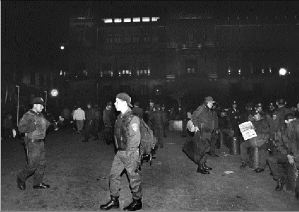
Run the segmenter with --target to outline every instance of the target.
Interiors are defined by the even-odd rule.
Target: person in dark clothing
[[[154,135],[157,139],[157,146],[161,148],[163,148],[164,147],[163,142],[163,119],[160,105],[159,104],[155,104],[153,112],[151,113],[149,117],[149,121],[152,123],[152,127]]]
[[[204,174],[210,174],[209,170],[211,170],[211,168],[206,165],[207,155],[207,154],[210,150],[212,132],[218,130],[218,117],[214,115],[213,111],[211,111],[212,108],[215,101],[214,101],[212,97],[209,96],[205,98],[204,103],[197,108],[193,113],[191,119],[194,125],[195,129],[195,133],[194,137],[203,144],[201,144],[201,151],[200,149],[199,153],[201,156],[201,160],[198,161],[198,165],[197,172]],[[207,147],[206,143],[210,144]]]
[[[46,131],[50,124],[44,117],[42,113],[41,113],[44,107],[44,100],[40,97],[35,97],[32,102],[33,106],[32,109],[25,113],[21,119],[18,128],[21,133],[26,133],[24,138],[27,156],[27,163],[25,167],[22,171],[18,173],[17,178],[17,187],[21,190],[25,190],[26,186],[25,181],[29,176],[33,175],[33,189],[46,189],[50,187],[49,185],[44,183],[43,180],[45,168],[45,153],[44,140],[46,135]]]
[[[117,150],[116,154],[113,160],[109,178],[110,200],[106,204],[99,206],[103,210],[109,210],[113,208],[119,208],[119,195],[121,179],[121,175],[124,170],[126,170],[126,173],[129,180],[130,188],[133,197],[133,201],[129,205],[124,208],[124,210],[133,211],[140,210],[142,207],[142,196],[141,179],[141,175],[139,167],[141,162],[140,159],[139,147],[141,139],[140,126],[140,118],[132,113],[131,106],[131,99],[129,95],[125,93],[117,93],[115,104],[116,110],[121,112],[118,116],[115,125],[115,129],[114,133]]]
[[[253,149],[254,147],[258,147],[259,161],[258,167],[256,167],[254,171],[258,173],[263,172],[266,165],[266,159],[267,155],[266,144],[268,140],[270,137],[270,127],[268,122],[264,115],[261,115],[261,114],[257,112],[253,117],[252,123],[256,132],[257,136],[257,137],[252,138],[244,142],[240,145],[241,160],[241,164],[240,168],[245,168],[248,164],[249,161],[248,148]]]
[[[110,145],[114,140],[113,136],[114,132],[114,127],[115,119],[116,119],[114,111],[112,106],[112,102],[108,102],[105,109],[104,108],[103,115],[103,119],[104,127],[103,136],[106,143],[106,144]]]
[[[84,142],[88,142],[90,137],[90,136],[94,136],[94,140],[96,140],[98,139],[98,135],[96,130],[95,129],[95,122],[96,116],[95,109],[91,107],[93,106],[91,104],[87,104],[87,110],[85,111],[85,115],[84,132],[84,140],[81,141]]]
[[[166,137],[167,137],[167,130],[169,123],[169,118],[168,113],[166,109],[164,103],[161,107],[161,110],[163,122],[163,136]]]
[[[286,123],[285,127],[279,129],[275,141],[275,147],[272,155],[267,158],[267,163],[271,171],[274,180],[278,182],[275,188],[276,191],[280,191],[282,190],[287,178],[287,166],[297,164],[298,168],[299,160],[299,122],[293,114],[290,113],[285,115],[285,123]],[[298,189],[294,192],[296,192],[296,197],[299,197]]]
[[[137,115],[138,117],[142,119],[143,117],[143,113],[144,113],[142,108],[140,107],[140,103],[139,102],[135,102],[134,105],[133,109],[132,107],[133,114]]]
[[[234,131],[234,137],[236,137],[239,141],[240,136],[241,136],[240,132],[239,127],[240,122],[241,114],[237,106],[237,102],[235,101],[233,101],[232,106],[229,110],[228,113],[229,119],[231,123],[231,126]]]

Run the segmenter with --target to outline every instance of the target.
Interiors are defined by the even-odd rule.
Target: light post
[[[44,91],[45,95],[45,113],[47,110],[47,101],[48,95],[47,91]]]
[[[18,127],[19,119],[19,100],[20,86],[18,85],[16,85],[17,89],[17,125]]]

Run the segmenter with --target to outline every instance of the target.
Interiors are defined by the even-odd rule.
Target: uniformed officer
[[[242,136],[240,134],[239,127],[241,115],[239,109],[237,107],[237,102],[235,101],[233,101],[232,106],[229,110],[228,113],[229,119],[232,127],[234,131],[234,137],[238,137]]]
[[[209,174],[209,170],[213,169],[212,168],[207,166],[206,162],[207,158],[206,152],[207,154],[210,150],[211,140],[212,136],[212,132],[218,130],[218,117],[214,115],[213,111],[211,110],[215,101],[214,101],[212,97],[208,96],[209,97],[205,97],[204,103],[197,108],[193,113],[191,119],[194,125],[196,133],[200,133],[201,135],[199,140],[201,148],[200,153],[201,151],[201,159],[198,163],[198,167],[197,172],[204,174]],[[207,146],[204,144],[208,143],[209,145]]]
[[[45,189],[51,187],[43,182],[44,173],[45,167],[45,154],[44,139],[46,135],[46,131],[50,124],[44,117],[42,113],[41,113],[44,107],[44,100],[40,97],[35,97],[32,102],[33,106],[32,109],[25,113],[21,119],[18,128],[21,133],[26,133],[24,138],[27,155],[27,163],[25,167],[22,171],[18,173],[17,178],[17,187],[21,190],[25,190],[26,186],[25,181],[29,176],[33,175],[33,189]]]
[[[277,134],[275,142],[275,148],[272,155],[266,159],[270,169],[273,176],[273,179],[277,181],[277,184],[275,190],[277,191],[281,191],[286,181],[287,175],[287,164],[291,164],[298,163],[299,159],[299,122],[292,113],[286,114],[284,119],[286,124],[284,128],[280,128]],[[298,195],[298,193],[295,194]]]
[[[131,192],[133,196],[133,201],[123,210],[133,211],[142,209],[142,203],[141,178],[141,174],[139,169],[140,163],[139,150],[139,146],[141,137],[140,130],[140,120],[137,116],[132,113],[131,106],[131,99],[129,95],[125,93],[119,93],[116,97],[115,106],[117,111],[120,111],[115,124],[115,133],[114,133],[117,152],[114,158],[111,169],[109,179],[109,186],[111,198],[109,202],[99,207],[103,210],[108,210],[112,208],[119,208],[119,192],[120,188],[121,174],[125,168],[128,177],[130,186]]]

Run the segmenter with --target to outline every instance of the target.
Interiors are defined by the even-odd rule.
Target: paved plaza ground
[[[199,211],[203,210],[224,211],[256,210],[295,211],[299,211],[299,200],[295,199],[294,194],[284,191],[278,192],[274,190],[276,183],[269,174],[269,169],[258,174],[249,168],[240,171],[240,161],[239,156],[228,155],[226,151],[219,152],[220,158],[208,158],[208,165],[214,168],[209,176],[196,173],[196,165],[188,159],[181,149],[185,139],[176,132],[170,132],[165,140],[164,148],[159,150],[156,158],[151,166],[147,163],[142,166],[143,186],[143,210],[162,211],[184,210]],[[47,190],[32,190],[32,177],[26,181],[27,189],[23,192],[16,187],[16,174],[23,168],[25,161],[25,151],[19,140],[8,142],[2,142],[1,167],[1,210],[32,211],[36,210],[41,211],[75,211],[82,210],[94,211],[99,210],[99,205],[105,203],[109,198],[108,177],[114,154],[113,147],[104,144],[102,140],[91,140],[87,143],[82,143],[81,135],[73,134],[71,130],[64,130],[49,134],[46,141],[47,156],[47,165],[45,177],[45,182],[50,184],[51,188]],[[132,201],[126,176],[123,174],[120,201],[121,209]],[[226,175],[225,171],[234,172]]]

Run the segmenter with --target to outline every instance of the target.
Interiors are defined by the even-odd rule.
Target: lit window
[[[148,17],[142,17],[142,22],[150,22],[150,18]]]
[[[266,73],[265,72],[264,69],[261,70],[262,74]]]
[[[159,21],[157,20],[161,18],[158,17],[153,17],[150,19],[154,22]]]
[[[131,18],[124,18],[124,21],[122,21],[126,23],[131,22]]]
[[[114,21],[110,18],[106,18],[108,19],[103,19],[104,21],[104,23],[112,23]]]
[[[133,20],[133,22],[140,22],[140,17],[134,17]]]
[[[228,70],[228,75],[232,74],[231,73],[231,70],[229,68]]]
[[[63,71],[61,69],[60,71],[60,76],[64,75],[63,74]]]
[[[120,75],[118,76],[121,76],[121,72],[117,73]]]
[[[148,69],[148,75],[150,75],[150,69]]]
[[[272,73],[271,67],[269,70],[269,73]]]
[[[238,72],[239,75],[241,75],[241,69],[239,69]]]
[[[121,23],[123,21],[119,18],[115,18],[114,21],[114,23]]]

